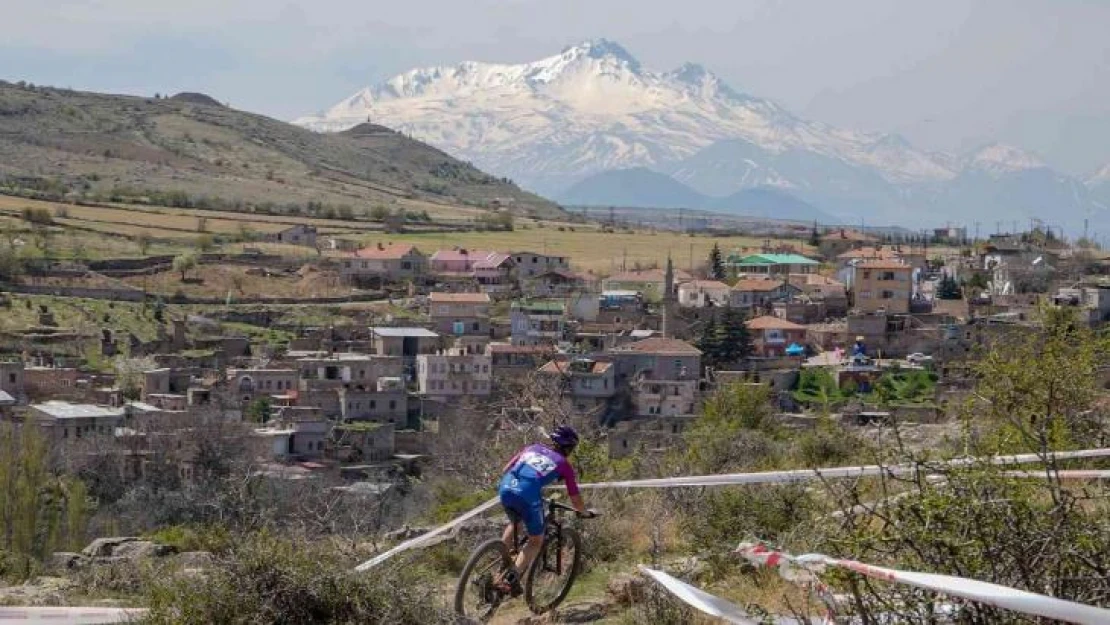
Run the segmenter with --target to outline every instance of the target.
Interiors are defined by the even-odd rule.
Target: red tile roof
[[[564,375],[568,373],[586,373],[595,375],[604,373],[610,369],[613,364],[609,362],[593,361],[589,371],[569,371],[570,361],[549,361],[538,370],[543,373],[555,373]]]
[[[740,279],[732,288],[733,291],[744,292],[769,292],[781,288],[784,283],[778,280],[764,279]]]
[[[378,259],[399,259],[411,253],[416,249],[414,245],[396,243],[380,244],[358,250],[352,254],[357,258]]]
[[[700,355],[701,351],[689,343],[678,339],[658,337],[653,337],[631,343],[624,347],[625,350],[641,353],[646,353],[672,355]]]
[[[749,329],[756,330],[778,329],[787,330],[805,330],[806,326],[794,323],[790,321],[773,316],[761,316],[750,320],[746,324]]]

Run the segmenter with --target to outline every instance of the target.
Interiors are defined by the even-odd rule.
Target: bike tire
[[[466,598],[468,590],[470,590],[470,577],[475,573],[475,569],[487,558],[496,553],[499,559],[499,563],[494,574],[499,575],[512,566],[509,551],[501,539],[490,539],[477,547],[473,550],[460,575],[456,591],[454,604],[456,613],[461,616],[483,622],[489,619],[500,604],[502,597],[498,594],[494,602],[487,604],[488,610],[483,611],[479,614],[467,614]],[[486,581],[492,584],[492,579]]]
[[[524,586],[525,599],[531,611],[535,614],[541,614],[551,611],[563,602],[569,593],[580,570],[581,554],[581,540],[578,533],[574,529],[568,528],[562,528],[561,535],[562,547],[569,544],[573,549],[573,554],[560,589],[553,599],[545,602],[537,600],[535,593],[535,578],[538,570],[546,560],[547,551],[553,543],[546,540],[544,545],[529,569]],[[567,568],[567,562],[562,565]]]

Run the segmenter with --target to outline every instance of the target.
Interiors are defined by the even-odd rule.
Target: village
[[[1035,323],[1038,305],[1073,306],[1094,327],[1110,319],[1110,285],[1099,278],[1109,266],[1100,251],[1068,246],[1041,229],[971,241],[962,229],[939,229],[923,241],[901,241],[844,228],[816,229],[809,240],[733,250],[719,248],[682,270],[670,257],[663,267],[624,268],[606,276],[576,269],[574,259],[557,253],[450,248],[429,251],[384,239],[327,258],[344,283],[387,290],[395,308],[408,312],[337,326],[307,327],[283,346],[261,345],[249,336],[197,334],[198,318],[164,314],[155,340],[121,339],[104,329],[99,356],[139,365],[139,371],[92,371],[76,358],[51,357],[50,340],[0,362],[0,414],[4,420],[37,425],[61,456],[73,448],[87,454],[93,441],[113,441],[121,476],[141,477],[156,447],[176,439],[189,440],[215,420],[246,424],[240,453],[263,474],[295,480],[336,473],[351,481],[375,481],[398,470],[411,472],[467,427],[471,436],[514,426],[515,412],[535,410],[535,396],[557,397],[569,415],[603,429],[611,458],[668,449],[700,411],[702,400],[724,383],[764,384],[783,421],[802,427],[824,416],[850,427],[871,422],[936,423],[954,418],[969,389],[968,363],[996,340]],[[194,475],[199,446],[179,443],[172,459],[182,481]],[[313,229],[300,227],[272,236],[316,246]],[[46,305],[36,312],[43,337],[59,329]]]

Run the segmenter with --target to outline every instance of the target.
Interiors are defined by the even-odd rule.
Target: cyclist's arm
[[[572,505],[578,513],[587,513],[586,507],[580,493],[574,469],[569,463],[564,461],[557,469],[566,486],[567,492]]]

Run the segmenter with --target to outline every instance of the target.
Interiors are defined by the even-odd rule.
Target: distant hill
[[[0,185],[46,187],[55,192],[97,197],[121,193],[174,192],[178,197],[201,198],[214,207],[272,204],[280,207],[316,205],[350,206],[356,212],[378,206],[419,209],[422,201],[451,206],[503,206],[519,214],[554,216],[564,214],[556,205],[431,147],[382,126],[363,124],[343,133],[323,134],[267,117],[229,108],[203,93],[184,93],[160,99],[113,95],[0,83]]]
[[[701,194],[665,174],[644,168],[633,168],[603,172],[590,176],[574,185],[557,198],[566,205],[589,206],[610,206],[644,208],[676,208],[701,209],[733,215],[775,219],[807,221],[816,220],[823,223],[835,223],[837,219],[787,192],[770,187],[759,187],[744,189],[724,197],[711,197]]]
[[[836,218],[808,203],[784,191],[769,187],[757,187],[742,190],[723,198],[711,199],[706,203],[705,208],[714,211],[746,216],[785,220],[812,221],[828,224],[837,222]]]
[[[645,168],[632,168],[603,172],[590,176],[574,185],[558,197],[563,204],[574,205],[619,206],[650,208],[699,208],[706,203],[706,197],[668,176]]]

